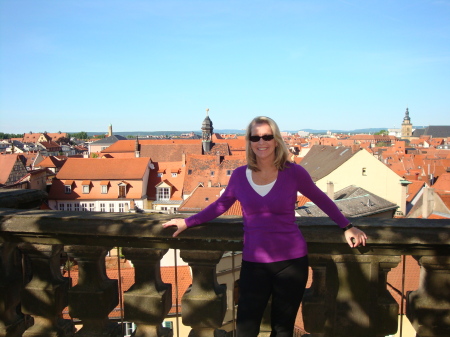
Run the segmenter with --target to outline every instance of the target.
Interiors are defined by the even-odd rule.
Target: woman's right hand
[[[171,220],[161,225],[165,228],[172,226],[176,226],[177,228],[178,229],[174,232],[173,237],[175,237],[177,236],[186,229],[188,228],[184,219],[171,219]]]

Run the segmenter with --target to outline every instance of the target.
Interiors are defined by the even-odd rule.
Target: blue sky
[[[320,1],[281,0],[239,1],[190,1],[112,0],[96,1],[0,0],[0,132],[15,133],[32,132],[53,132],[106,131],[111,122],[115,133],[126,131],[199,130],[207,109],[216,129],[242,129],[256,115],[266,115],[275,119],[282,130],[315,129],[352,129],[372,127],[400,127],[407,106],[413,125],[450,125],[450,0],[366,1],[340,0]]]

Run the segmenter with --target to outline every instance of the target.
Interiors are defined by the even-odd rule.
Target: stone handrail
[[[134,263],[136,277],[135,284],[124,296],[125,318],[137,324],[136,336],[162,336],[166,334],[160,326],[171,305],[171,285],[162,283],[159,270],[161,258],[169,248],[181,249],[181,257],[192,267],[193,283],[184,296],[182,302],[182,316],[184,324],[192,327],[191,336],[213,336],[221,326],[226,309],[226,295],[222,285],[217,284],[215,268],[224,251],[240,251],[242,247],[242,219],[238,217],[221,217],[207,224],[189,229],[176,238],[172,238],[173,228],[163,229],[160,225],[174,216],[159,214],[109,213],[0,209],[0,336],[71,336],[74,332],[70,324],[60,318],[62,309],[68,304],[70,314],[83,322],[83,329],[77,332],[76,336],[113,336],[120,335],[115,324],[108,320],[108,314],[117,304],[117,281],[106,278],[104,259],[107,251],[113,247],[123,247],[123,254]],[[398,305],[386,289],[386,276],[390,269],[398,265],[401,255],[414,255],[421,266],[421,282],[418,290],[408,295],[407,314],[419,336],[450,336],[450,222],[446,220],[357,218],[352,222],[365,231],[369,238],[368,246],[352,249],[346,244],[341,230],[327,218],[299,218],[298,223],[309,246],[310,264],[313,271],[313,284],[306,292],[303,303],[303,317],[306,330],[315,336],[384,336],[395,333],[397,326]],[[77,286],[70,288],[68,279],[61,276],[58,263],[62,250],[76,259],[79,267],[79,281]],[[32,272],[29,276],[23,269],[17,255],[18,250],[29,257]],[[34,317],[34,324],[30,327],[16,314],[16,307],[20,302],[23,313]],[[44,306],[39,301],[43,298],[48,299]]]

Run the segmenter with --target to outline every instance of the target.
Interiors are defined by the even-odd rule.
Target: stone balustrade
[[[208,224],[189,229],[176,238],[172,238],[173,228],[162,229],[161,224],[174,216],[155,214],[72,212],[6,209],[0,209],[0,336],[120,336],[121,332],[117,323],[108,319],[108,315],[116,306],[119,300],[118,281],[106,277],[105,254],[113,247],[121,247],[126,258],[132,261],[135,268],[135,283],[124,295],[124,317],[137,325],[135,336],[170,336],[161,324],[171,308],[173,285],[161,282],[160,260],[169,248],[180,249],[182,259],[191,265],[192,283],[181,300],[183,324],[191,327],[190,336],[218,336],[227,310],[226,288],[217,282],[216,267],[224,252],[242,250],[242,219],[238,217],[221,217]],[[387,289],[386,274],[400,263],[401,255],[413,255],[422,268],[419,288],[407,296],[407,315],[420,337],[433,336],[450,337],[450,222],[446,220],[357,218],[353,222],[367,233],[369,241],[366,247],[352,249],[346,244],[341,230],[327,218],[300,218],[298,223],[308,243],[313,277],[312,285],[306,292],[303,303],[303,318],[306,330],[314,337],[354,336],[375,337],[387,336],[396,333],[399,308]],[[78,262],[79,283],[71,288],[69,278],[61,276],[59,256],[63,251]],[[80,319],[83,327],[75,332],[72,321],[62,319],[62,309],[68,305],[70,316]]]

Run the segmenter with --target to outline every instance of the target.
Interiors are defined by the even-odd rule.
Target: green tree
[[[88,136],[86,132],[82,131],[78,133],[75,133],[71,134],[70,133],[69,138],[74,137],[77,139],[83,140],[88,139]]]
[[[386,130],[381,130],[378,132],[374,133],[374,135],[388,135],[388,131]]]

